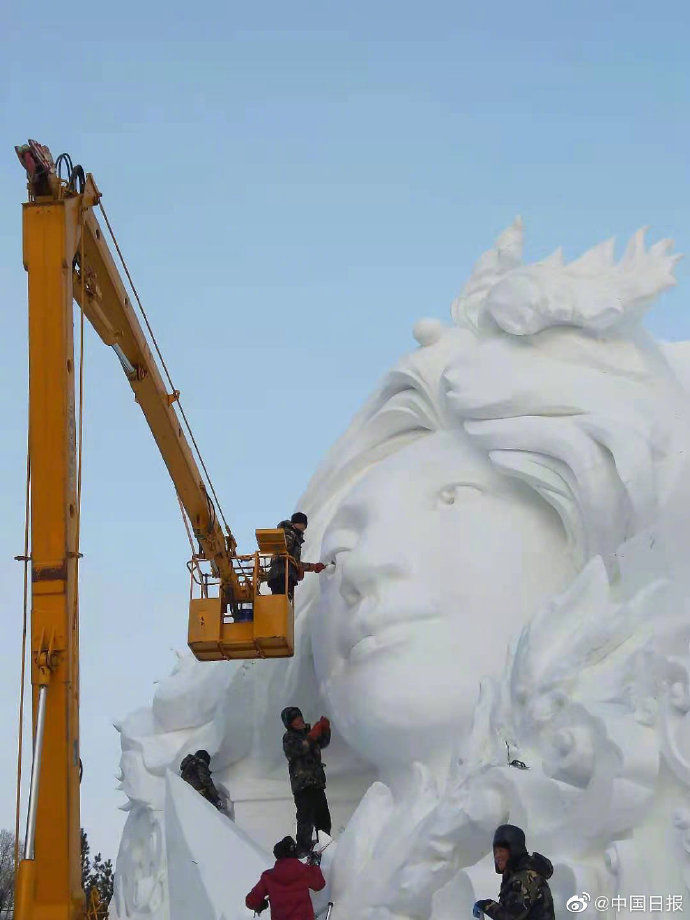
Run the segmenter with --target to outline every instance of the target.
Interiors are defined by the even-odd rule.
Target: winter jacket
[[[302,546],[305,540],[303,533],[295,527],[290,521],[285,520],[278,523],[278,528],[284,530],[288,555],[298,564],[300,563]],[[274,556],[271,561],[268,576],[268,581],[273,581],[285,576],[285,560],[283,556]],[[297,581],[299,573],[297,567],[290,561],[289,570],[290,577]]]
[[[508,866],[503,874],[498,903],[494,901],[487,902],[483,912],[494,920],[554,920],[555,916],[552,896],[547,880],[553,873],[553,866],[547,858],[536,852],[531,855],[525,852],[515,860],[511,859]]]
[[[211,778],[211,773],[209,767],[202,759],[198,758],[193,754],[188,754],[180,764],[181,778],[188,783],[210,801],[215,804],[220,802],[220,796]]]
[[[307,724],[303,730],[290,729],[283,735],[283,749],[288,762],[292,793],[297,793],[308,787],[326,788],[326,779],[321,758],[321,750],[330,744],[331,734],[330,729],[323,731],[318,741],[311,740],[308,736],[311,726]]]
[[[325,887],[325,879],[319,867],[306,865],[295,858],[277,859],[274,868],[263,872],[259,881],[246,898],[246,906],[252,910],[261,910],[265,897],[269,898],[272,920],[314,920],[314,913],[309,890],[319,891]]]

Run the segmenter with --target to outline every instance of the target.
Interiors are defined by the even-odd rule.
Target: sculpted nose
[[[382,527],[372,506],[353,502],[341,507],[324,537],[322,548],[322,558],[326,561],[335,561],[335,569],[330,577],[337,579],[337,590],[348,607],[355,607],[365,598],[376,594],[391,580],[403,577],[405,570],[404,560],[392,558],[391,538],[387,527]],[[394,539],[393,543],[399,545],[399,541]]]
[[[367,543],[361,542],[356,548],[341,555],[338,561],[340,569],[340,593],[347,606],[354,607],[367,597],[376,596],[389,581],[403,577],[404,566],[383,556],[381,550],[386,548],[378,548],[374,555],[373,547],[367,548]]]

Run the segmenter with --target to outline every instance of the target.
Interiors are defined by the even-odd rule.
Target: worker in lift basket
[[[180,764],[181,777],[216,807],[220,811],[224,811],[224,803],[211,778],[210,763],[210,755],[206,750],[200,749],[194,754],[187,755]]]
[[[272,920],[314,920],[314,913],[309,890],[320,891],[325,887],[325,879],[318,865],[305,865],[297,857],[297,845],[292,837],[286,837],[275,845],[273,852],[276,862],[273,868],[263,872],[258,883],[246,897],[246,906],[259,914],[270,905]]]
[[[554,904],[547,880],[553,873],[553,866],[547,858],[536,852],[531,855],[527,852],[524,832],[518,827],[511,825],[501,825],[494,834],[493,849],[496,872],[502,874],[502,879],[498,902],[491,899],[475,902],[473,916],[480,919],[484,913],[493,920],[515,920],[518,916],[522,920],[554,920]]]
[[[313,727],[305,723],[300,708],[288,707],[281,712],[281,719],[287,730],[283,737],[283,749],[288,762],[290,780],[296,806],[297,840],[298,852],[300,856],[311,852],[313,844],[312,835],[315,828],[331,835],[331,818],[325,793],[326,779],[320,751],[329,745],[331,737],[330,722],[323,715]]]
[[[289,562],[287,594],[292,599],[296,583],[302,580],[305,571],[320,573],[326,566],[322,563],[301,563],[301,549],[304,542],[304,534],[308,525],[307,516],[301,512],[295,512],[289,521],[283,520],[278,524],[278,528],[284,529],[288,555],[292,558]],[[284,556],[274,556],[271,562],[267,578],[268,584],[273,594],[286,594],[285,560]]]

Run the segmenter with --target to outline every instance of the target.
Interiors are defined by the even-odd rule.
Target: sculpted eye
[[[471,483],[453,483],[445,486],[438,491],[438,501],[443,505],[450,506],[466,497],[481,494],[482,490],[479,486]]]

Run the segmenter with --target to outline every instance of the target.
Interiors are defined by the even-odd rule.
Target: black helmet
[[[308,525],[308,519],[306,515],[302,512],[295,512],[291,517],[291,523],[296,524],[304,524],[306,528]]]
[[[523,856],[527,854],[525,834],[523,830],[516,826],[506,824],[498,827],[494,833],[493,844],[493,848],[498,846],[507,848],[510,852],[510,863],[513,864]],[[496,867],[497,872],[501,871]]]
[[[293,721],[297,718],[302,716],[301,710],[297,707],[292,706],[284,709],[281,713],[281,719],[285,727],[289,729]]]
[[[290,836],[286,836],[275,845],[273,849],[273,854],[276,859],[281,859],[295,857],[297,850],[297,845],[294,839]]]
[[[198,759],[204,761],[207,766],[210,764],[210,757],[209,752],[203,749],[199,749],[201,750],[196,751],[195,756]]]

